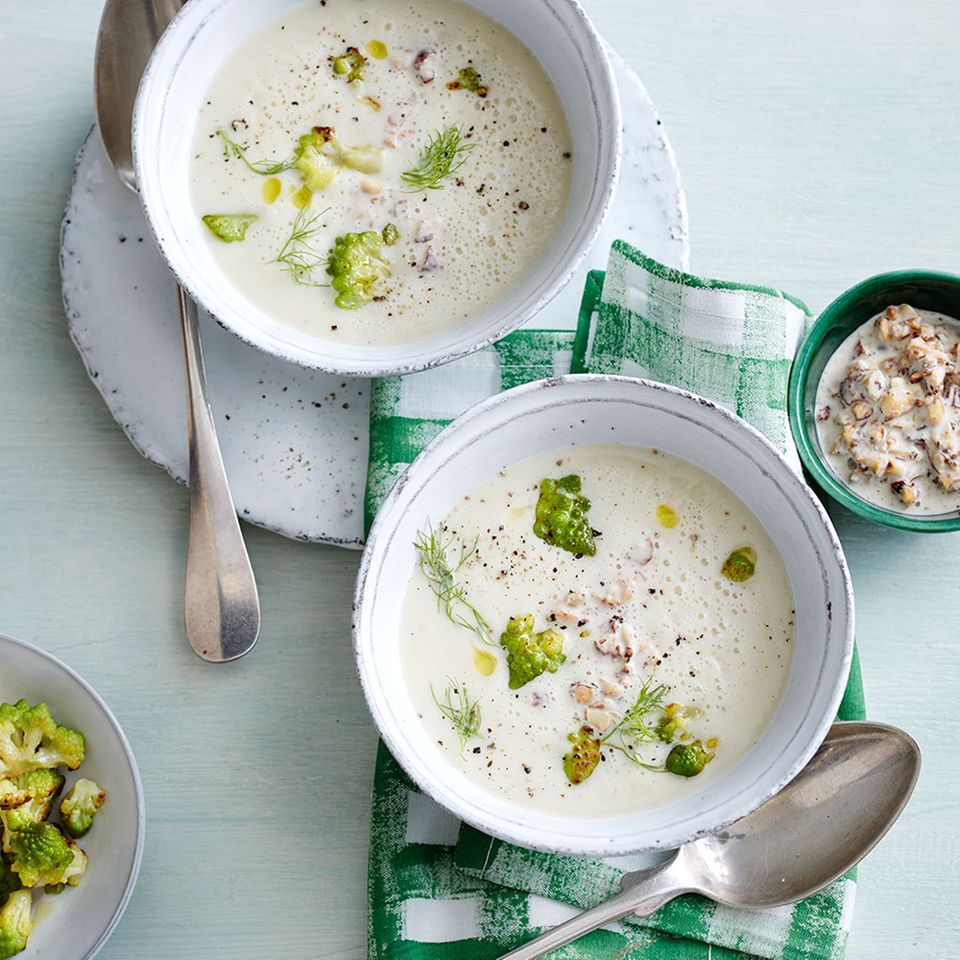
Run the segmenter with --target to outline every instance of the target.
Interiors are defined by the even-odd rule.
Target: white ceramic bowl
[[[354,643],[359,674],[371,713],[387,746],[414,781],[449,811],[486,833],[529,847],[582,855],[614,855],[656,848],[672,848],[715,830],[745,815],[785,785],[810,759],[832,723],[847,680],[853,640],[853,595],[839,540],[820,502],[770,443],[748,424],[703,398],[664,385],[621,377],[568,376],[518,387],[478,404],[440,434],[401,476],[379,511],[364,552],[355,596]],[[771,725],[739,764],[721,776],[692,782],[689,794],[677,803],[629,815],[586,818],[550,815],[518,807],[476,785],[448,761],[421,725],[405,685],[400,652],[398,615],[415,565],[414,536],[429,518],[439,518],[498,470],[527,457],[566,445],[601,441],[663,450],[702,467],[742,498],[765,528],[784,560],[796,608],[796,642],[788,685]]]
[[[570,196],[562,225],[537,265],[493,307],[453,329],[411,343],[369,347],[334,342],[296,330],[250,303],[230,284],[214,260],[203,233],[204,228],[191,203],[188,174],[196,120],[203,97],[222,64],[240,44],[288,10],[303,4],[304,0],[190,0],[167,29],[145,71],[135,108],[133,138],[137,183],[146,217],[162,252],[180,283],[220,324],[251,345],[296,363],[344,375],[375,376],[410,372],[454,360],[496,340],[529,319],[563,288],[594,241],[609,207],[618,176],[621,145],[620,105],[612,69],[598,36],[576,0],[466,0],[470,4],[510,29],[535,55],[554,84],[576,142]]]
[[[99,952],[124,912],[138,877],[144,842],[144,803],[140,776],[129,743],[108,707],[92,688],[66,665],[38,648],[0,634],[0,702],[15,702],[22,697],[33,703],[45,700],[57,722],[82,731],[86,738],[87,758],[76,773],[67,773],[66,790],[80,776],[93,779],[107,791],[108,798],[89,833],[78,841],[91,862],[78,888],[65,890],[61,895],[36,897],[35,925],[22,960],[89,960]]]

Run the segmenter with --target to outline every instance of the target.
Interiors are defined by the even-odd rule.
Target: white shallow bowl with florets
[[[853,597],[848,571],[837,536],[819,501],[775,448],[750,425],[704,398],[664,385],[622,377],[585,375],[556,378],[518,387],[476,405],[439,435],[404,472],[381,507],[364,551],[355,597],[354,644],[359,675],[374,721],[391,752],[421,789],[462,820],[496,837],[537,849],[583,855],[616,855],[658,848],[669,849],[715,831],[750,812],[789,782],[813,755],[833,721],[847,680],[853,644]],[[599,442],[658,449],[697,465],[737,494],[762,524],[780,554],[788,576],[796,612],[796,640],[788,682],[776,714],[761,737],[736,766],[717,777],[691,780],[688,795],[668,805],[619,816],[572,817],[519,807],[477,785],[442,755],[418,718],[404,681],[399,615],[415,565],[414,537],[430,518],[442,517],[486,480],[517,461],[566,445]]]
[[[142,783],[131,747],[113,714],[95,691],[70,668],[40,648],[0,634],[0,702],[15,702],[22,698],[32,703],[46,702],[56,723],[81,731],[86,738],[86,759],[75,773],[60,769],[66,776],[65,792],[80,776],[96,781],[107,793],[107,801],[97,815],[90,831],[77,841],[89,858],[89,866],[79,885],[58,895],[35,894],[34,925],[26,951],[17,955],[24,960],[90,960],[100,951],[122,916],[132,894],[139,872],[144,842],[144,807]]]
[[[191,199],[189,171],[197,116],[208,88],[222,66],[240,45],[286,12],[303,5],[306,0],[190,0],[167,29],[145,70],[134,112],[133,142],[137,184],[146,217],[163,255],[181,284],[221,325],[252,346],[298,364],[338,374],[369,377],[411,372],[451,361],[499,339],[534,316],[565,286],[596,238],[611,203],[619,171],[622,121],[615,77],[600,38],[576,0],[462,0],[503,25],[531,50],[553,83],[575,143],[571,187],[565,215],[551,243],[529,273],[490,308],[454,328],[412,342],[368,347],[333,341],[293,328],[250,302],[230,282],[214,260]]]

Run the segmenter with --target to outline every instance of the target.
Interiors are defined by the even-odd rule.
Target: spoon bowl
[[[718,833],[682,847],[679,857],[696,890],[720,902],[736,907],[767,908],[790,903],[811,895],[848,871],[874,847],[901,813],[920,772],[920,752],[914,740],[899,729],[878,724],[859,722],[834,725],[811,762],[787,787],[749,815]]]
[[[732,907],[762,909],[792,903],[814,894],[855,866],[879,841],[898,818],[914,789],[920,771],[920,751],[914,740],[901,730],[880,723],[834,723],[816,754],[798,776],[779,793],[729,827],[679,848],[670,859],[651,868],[624,875],[621,893],[609,901],[583,913],[500,958],[504,960],[535,960],[608,922],[630,914],[646,917],[680,894],[697,893]]]

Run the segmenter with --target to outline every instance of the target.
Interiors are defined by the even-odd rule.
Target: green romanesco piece
[[[367,174],[380,173],[383,162],[383,149],[372,146],[350,146],[341,142],[336,136],[334,128],[315,126],[310,133],[300,136],[293,157],[292,167],[299,172],[304,186],[314,193],[327,188],[343,167]]]
[[[452,81],[447,84],[447,88],[451,90],[456,90],[460,89],[477,94],[481,98],[486,97],[489,91],[487,86],[483,84],[479,72],[472,66],[468,65],[458,71],[457,79]]]
[[[207,214],[202,217],[203,222],[216,237],[227,243],[239,242],[244,240],[248,227],[259,218],[256,214]]]
[[[80,778],[71,788],[60,803],[59,809],[61,822],[68,833],[75,838],[81,837],[88,832],[92,825],[95,816],[106,799],[106,793],[92,780]]]
[[[32,914],[32,893],[28,890],[18,890],[9,894],[0,907],[0,960],[15,956],[26,949],[28,938],[33,928]]]
[[[337,175],[338,170],[336,165],[325,149],[326,145],[334,139],[333,127],[314,127],[311,132],[300,137],[294,153],[293,167],[300,173],[303,185],[313,192],[325,189]]]
[[[339,77],[343,76],[350,83],[360,83],[364,77],[364,70],[366,59],[359,49],[353,46],[349,46],[342,55],[329,58],[332,65],[332,69],[335,76]]]
[[[700,740],[696,740],[688,744],[678,744],[671,749],[665,761],[665,770],[678,776],[689,777],[698,775],[713,758],[714,754],[705,750]]]
[[[655,732],[658,739],[665,743],[672,743],[686,728],[690,715],[684,707],[676,703],[669,703],[663,710],[663,714],[656,727]]]
[[[506,650],[510,689],[518,689],[546,671],[554,673],[566,658],[562,650],[563,636],[550,628],[534,634],[534,618],[530,614],[510,619],[506,629],[500,637],[500,645]]]
[[[541,481],[539,497],[537,502],[533,530],[534,534],[546,542],[576,555],[593,556],[596,552],[594,533],[588,518],[591,501],[580,494],[581,480],[578,475],[572,474],[558,479],[546,478]]]
[[[564,773],[571,784],[580,784],[590,776],[600,762],[601,754],[601,740],[596,736],[591,726],[584,724],[576,734],[569,734],[568,739],[572,745],[568,753],[564,755],[563,762]]]
[[[10,839],[14,832],[32,824],[47,819],[52,809],[54,800],[63,786],[64,778],[53,770],[43,769],[24,774],[17,778],[0,781],[0,850],[10,853]]]
[[[78,886],[82,877],[86,872],[89,862],[86,854],[71,837],[67,837],[66,842],[73,855],[73,859],[58,879],[51,884],[45,884],[45,890],[54,887],[60,887],[64,884],[73,887]]]
[[[755,550],[749,546],[745,546],[733,551],[727,558],[722,567],[722,573],[725,578],[732,582],[740,583],[750,579],[755,574],[757,556]]]
[[[381,231],[367,231],[360,233],[350,233],[337,237],[328,255],[326,271],[331,278],[331,286],[337,294],[335,302],[339,308],[353,310],[363,306],[382,294],[384,283],[392,274],[389,262],[381,256],[383,246],[390,246],[397,242],[398,234],[395,226],[389,224]]]
[[[54,826],[46,822],[38,822],[27,825],[13,833],[10,839],[10,866],[19,876],[24,886],[29,887],[65,882],[65,872],[74,865],[75,854],[64,835]]]
[[[85,755],[84,737],[81,733],[55,723],[45,703],[39,703],[32,708],[26,700],[20,700],[16,704],[0,703],[0,778],[10,779],[40,768],[54,768],[63,765],[72,770],[78,768]]]
[[[8,810],[39,798],[53,797],[61,790],[65,778],[52,769],[38,769],[13,778],[0,780],[0,810]]]

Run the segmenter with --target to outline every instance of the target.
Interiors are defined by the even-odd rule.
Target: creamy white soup
[[[788,677],[794,641],[792,596],[782,560],[759,522],[732,492],[698,467],[661,452],[614,445],[572,446],[527,459],[499,473],[422,532],[413,546],[419,565],[410,583],[402,615],[401,640],[406,685],[417,714],[445,759],[491,792],[541,811],[601,816],[660,806],[729,770],[755,745],[774,715]]]
[[[217,265],[246,298],[276,319],[319,336],[367,345],[416,340],[457,325],[492,306],[539,261],[560,225],[569,193],[573,146],[555,90],[534,56],[518,39],[485,15],[456,0],[320,0],[295,9],[249,40],[230,57],[209,89],[197,123],[191,172],[194,207]]]

